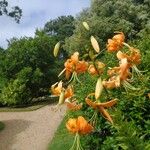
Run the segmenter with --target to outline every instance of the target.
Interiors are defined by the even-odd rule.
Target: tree
[[[92,48],[90,44],[89,43],[89,36],[94,35],[100,44],[102,49],[105,48],[105,44],[108,38],[110,38],[115,31],[120,31],[124,32],[127,38],[131,40],[140,36],[143,32],[150,33],[150,22],[149,24],[150,16],[150,2],[147,0],[106,0],[92,0],[91,7],[88,9],[83,11],[76,19],[76,23],[74,34],[66,40],[65,49],[69,51],[69,52],[74,51],[78,48],[83,54],[86,49],[88,49]],[[85,21],[89,24],[90,28],[89,32],[86,31],[82,24],[83,21]],[[80,46],[83,45],[85,46]]]
[[[20,39],[17,39],[13,38],[10,42],[7,50],[5,50],[5,58],[3,61],[3,65],[1,66],[2,70],[1,70],[8,81],[12,80],[16,80],[18,77],[18,73],[19,75],[21,71],[21,77],[19,77],[19,80],[22,76],[24,78],[24,69],[26,72],[26,68],[29,68],[30,72],[30,76],[26,76],[28,77],[24,79],[23,80],[28,80],[26,87],[30,89],[33,98],[41,95],[48,94],[49,88],[49,86],[57,80],[57,76],[54,74],[58,73],[58,70],[61,71],[61,69],[58,64],[56,59],[54,59],[53,54],[53,48],[56,42],[57,42],[55,38],[53,37],[49,37],[49,36],[45,34],[40,34],[39,31],[37,36],[36,34],[34,38],[29,38],[25,37]]]
[[[74,17],[69,15],[70,16],[61,16],[53,20],[51,20],[45,24],[44,29],[45,33],[46,33],[50,36],[57,36],[55,37],[59,40],[63,40],[67,37],[71,36],[73,33],[74,27],[75,29],[74,22]]]
[[[19,21],[21,18],[22,14],[22,10],[17,6],[12,7],[10,11],[9,10],[8,5],[9,7],[7,0],[1,0],[0,3],[0,16],[5,15],[6,15],[15,19],[16,22],[19,23]]]

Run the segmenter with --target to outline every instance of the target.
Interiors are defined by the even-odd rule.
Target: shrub
[[[29,89],[26,88],[26,81],[18,80],[20,79],[16,79],[14,80],[9,82],[8,85],[3,88],[0,96],[0,102],[4,105],[9,105],[7,106],[15,105],[19,105],[28,103],[30,101],[30,97],[31,93],[30,93]]]
[[[0,88],[2,92],[3,102],[3,104],[9,105],[8,103],[3,101],[9,101],[12,106],[12,104],[25,104],[29,102],[33,97],[37,97],[42,96],[49,94],[49,85],[50,85],[56,81],[57,79],[56,73],[58,73],[61,69],[60,65],[61,63],[59,62],[52,56],[51,51],[53,49],[55,41],[56,41],[54,37],[50,37],[42,32],[38,31],[35,36],[34,38],[29,38],[25,37],[20,39],[13,38],[9,43],[8,49],[5,50],[5,54],[1,49],[0,56],[0,58],[2,58],[0,61],[0,78],[1,76],[0,83]],[[15,94],[15,97],[14,95],[9,99],[10,95],[9,90],[10,86],[14,94],[16,90],[17,91],[17,87],[20,87],[20,94]],[[27,91],[27,95],[28,95],[25,99],[21,97],[19,101],[19,96],[23,91]],[[8,97],[9,100],[5,100],[5,96]],[[13,89],[13,87],[16,88],[16,89]],[[29,100],[26,99],[29,98]]]

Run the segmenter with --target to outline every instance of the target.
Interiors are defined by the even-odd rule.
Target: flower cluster
[[[110,52],[115,54],[118,61],[118,65],[108,69],[107,71],[108,79],[102,79],[102,75],[107,64],[105,64],[97,59],[97,56],[100,55],[100,48],[98,43],[95,37],[91,35],[91,44],[93,48],[92,55],[91,54],[91,50],[87,53],[89,60],[79,59],[79,53],[75,52],[64,64],[64,70],[58,76],[64,75],[66,82],[64,86],[62,81],[58,82],[51,86],[51,93],[54,95],[60,96],[58,104],[66,103],[69,110],[76,111],[82,109],[82,104],[76,98],[74,88],[75,81],[80,82],[78,78],[78,74],[88,72],[91,76],[95,76],[97,78],[97,82],[95,88],[95,92],[91,91],[91,93],[86,96],[84,101],[87,106],[88,107],[94,110],[94,114],[93,114],[92,118],[87,121],[82,115],[77,118],[71,118],[67,121],[66,126],[69,132],[75,134],[75,138],[74,143],[71,149],[78,149],[78,150],[82,149],[79,138],[81,134],[82,135],[88,134],[95,130],[94,126],[96,119],[99,119],[97,113],[100,113],[110,124],[114,123],[113,119],[111,115],[107,110],[117,104],[118,101],[117,98],[113,98],[106,100],[102,99],[102,95],[107,93],[103,91],[106,91],[115,88],[119,88],[122,84],[127,91],[128,88],[133,90],[135,89],[130,83],[131,78],[132,80],[133,74],[133,70],[140,74],[140,72],[136,67],[141,61],[141,55],[139,50],[128,45],[125,41],[125,35],[121,32],[116,32],[116,35],[112,39],[108,39],[107,49],[106,53]],[[54,54],[58,53],[57,44],[54,50]],[[85,28],[87,28],[87,24],[85,21],[83,24]],[[125,46],[125,52],[122,50]],[[88,28],[89,30],[89,25]]]

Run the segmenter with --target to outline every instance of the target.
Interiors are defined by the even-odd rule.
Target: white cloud
[[[59,16],[64,15],[74,15],[78,13],[84,8],[88,7],[90,4],[90,0],[12,0],[8,0],[10,6],[14,6],[16,5],[22,8],[23,14],[20,24],[14,23],[16,22],[12,19],[8,17],[4,16],[0,16],[0,46],[6,47],[7,44],[6,39],[9,39],[13,37],[29,36],[33,36],[36,28],[38,28],[43,27],[46,22]]]

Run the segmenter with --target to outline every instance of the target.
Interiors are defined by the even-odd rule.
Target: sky
[[[58,16],[67,15],[71,15],[76,16],[81,10],[90,6],[90,0],[8,0],[10,6],[18,6],[22,9],[23,13],[23,15],[18,25],[12,18],[4,16],[0,16],[0,46],[4,48],[8,47],[7,46],[7,40],[8,40],[13,37],[17,37],[17,38],[25,36],[34,36],[35,29],[40,28],[38,29],[43,28],[45,23],[52,19],[54,19],[58,17]]]

